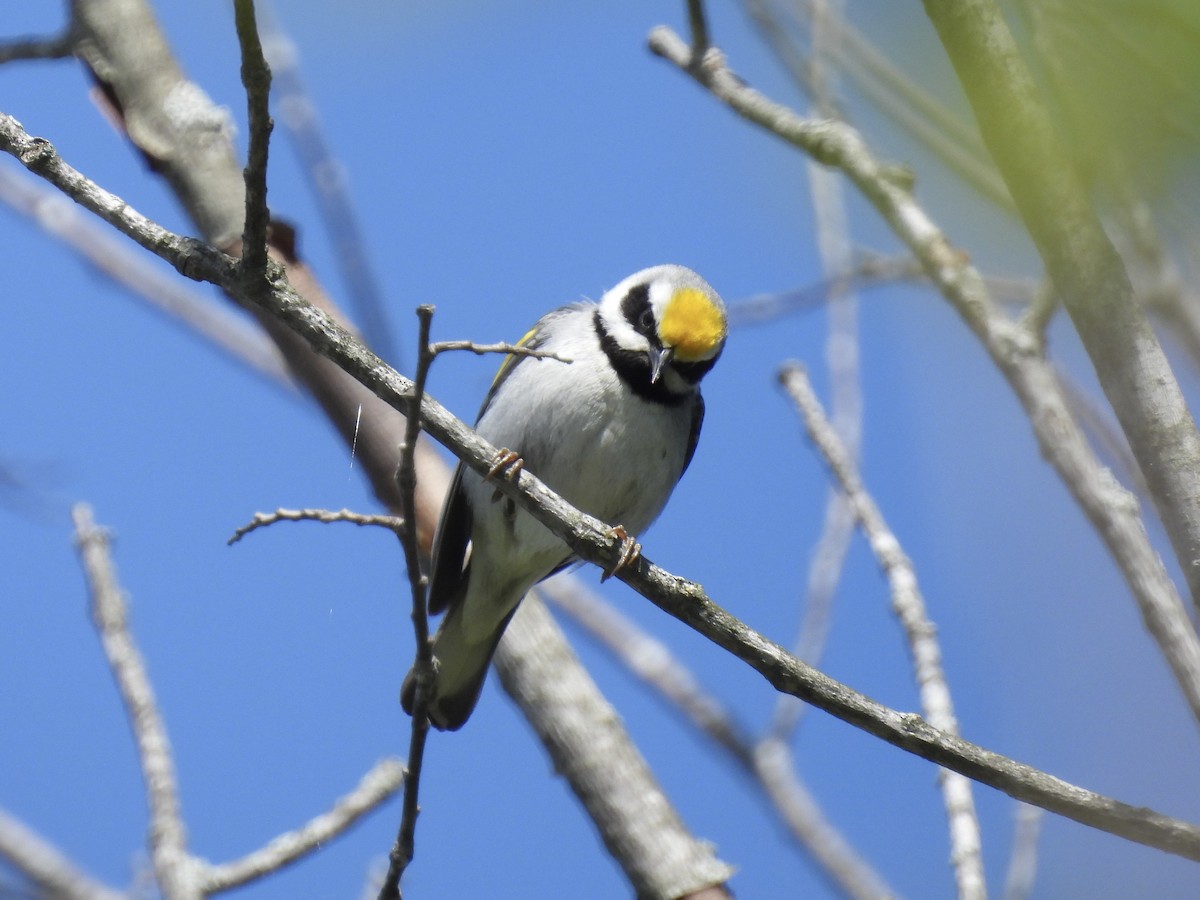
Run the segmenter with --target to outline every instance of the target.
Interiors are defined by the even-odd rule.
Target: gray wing
[[[559,308],[545,314],[515,345],[524,349],[537,350],[544,347],[548,339],[548,324],[555,319],[591,305],[584,303]],[[478,414],[476,422],[481,418],[496,395],[501,386],[518,366],[529,361],[529,356],[509,354],[504,359],[495,376]]]
[[[429,613],[436,615],[452,607],[465,593],[469,575],[468,551],[473,525],[473,515],[462,485],[464,467],[461,462],[457,468],[443,507],[433,544],[428,600]],[[547,324],[555,318],[587,304],[578,304],[557,309],[545,315],[517,342],[517,346],[530,349],[539,349],[547,343]],[[508,354],[504,359],[492,383],[476,418],[476,424],[492,402],[502,384],[509,378],[517,366],[528,361],[530,357]]]

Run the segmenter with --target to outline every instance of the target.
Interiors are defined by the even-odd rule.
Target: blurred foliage
[[[1012,0],[1020,15],[1013,25],[1024,26],[1028,50],[1065,135],[1086,176],[1096,188],[1120,187],[1178,209],[1200,184],[1200,26],[1199,0]]]

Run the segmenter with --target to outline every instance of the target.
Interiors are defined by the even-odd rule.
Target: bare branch
[[[992,786],[1013,796],[1089,825],[1184,857],[1200,859],[1200,827],[1095,794],[930,727],[920,717],[892,710],[814,670],[713,603],[700,586],[667,573],[644,558],[636,565],[620,569],[619,578],[676,618],[684,622],[761,673],[776,689],[791,693],[840,718],[903,749]],[[412,401],[413,383],[386,365],[326,313],[312,306],[285,284],[277,284],[265,300],[264,312],[293,330],[296,335],[394,409],[405,411]],[[526,469],[513,479],[496,482],[497,490],[524,508],[566,542],[578,557],[608,569],[618,560],[624,546],[607,525],[570,507]],[[175,236],[126,208],[117,211],[98,201],[97,206],[120,227],[137,235],[137,240],[194,277],[206,277],[237,293],[234,261],[202,244]],[[498,451],[430,397],[425,397],[421,410],[426,431],[481,475],[488,473]],[[0,148],[20,157],[29,148],[35,163],[50,179],[68,186],[82,178],[22,131],[10,117],[0,115]],[[94,185],[77,193],[90,203]]]
[[[1196,604],[1200,608],[1200,433],[1164,353],[1135,296],[1125,267],[1091,205],[1090,196],[1047,113],[1004,18],[992,0],[924,0],[925,9],[939,35],[976,114],[984,140],[1001,171],[1031,237],[1091,359],[1098,378],[1138,462]]]
[[[347,522],[362,526],[376,526],[386,528],[398,534],[404,529],[404,519],[396,516],[376,514],[363,514],[344,509],[337,511],[310,508],[295,510],[280,508],[271,513],[256,513],[250,523],[238,528],[227,541],[227,545],[232,545],[253,531],[284,521],[294,522],[305,521],[315,521],[323,523]]]
[[[91,217],[87,217],[61,193],[38,181],[5,168],[0,168],[0,201],[29,218],[48,233],[61,241],[104,275],[169,318],[203,337],[223,352],[250,367],[255,373],[288,390],[296,387],[279,352],[246,317],[232,311],[163,271],[159,263],[150,261],[126,240],[119,238]]]
[[[848,501],[843,492],[831,487],[826,500],[821,533],[809,562],[801,623],[794,646],[796,655],[817,667],[827,641],[838,583],[854,531],[854,518]],[[834,426],[852,457],[857,459],[861,443],[863,410],[859,363],[858,304],[857,293],[842,283],[829,296],[825,357],[830,380]],[[825,276],[851,269],[852,252],[843,187],[837,175],[809,159],[806,163],[819,255]],[[826,115],[835,115],[836,74],[829,64],[839,42],[834,23],[841,18],[842,4],[836,0],[813,0],[811,7],[811,64],[808,70],[813,110]],[[772,729],[780,738],[797,726],[807,707],[791,698],[781,696],[776,704]]]
[[[406,527],[399,534],[405,558],[411,593],[411,612],[415,641],[414,677],[416,686],[412,712],[408,765],[409,771],[404,790],[402,815],[396,840],[390,852],[388,869],[379,891],[379,900],[400,900],[400,878],[414,857],[416,824],[419,811],[418,799],[424,752],[429,730],[428,708],[429,692],[433,677],[433,660],[429,634],[427,603],[427,581],[421,570],[421,555],[415,527]],[[402,516],[406,522],[415,523],[417,515],[415,496],[417,485],[416,449],[421,427],[420,407],[425,398],[425,384],[435,355],[429,343],[433,306],[418,307],[419,331],[418,357],[410,407],[406,414],[406,427],[397,476],[400,493]]]
[[[1015,824],[1013,844],[1004,887],[1003,900],[1026,900],[1031,895],[1036,875],[1038,848],[1041,825],[1044,814],[1042,810],[1022,803],[1015,806]]]
[[[893,609],[905,630],[923,710],[931,725],[950,735],[959,734],[949,688],[941,663],[941,653],[936,636],[936,626],[928,618],[914,568],[865,487],[853,461],[829,423],[801,365],[794,363],[784,366],[779,378],[802,416],[807,433],[817,447],[849,501],[890,586]],[[979,828],[969,779],[944,769],[938,773],[950,828],[951,855],[960,898],[985,898],[987,894],[983,871]]]
[[[141,246],[169,262],[183,275],[194,280],[206,280],[223,286],[234,283],[236,265],[232,259],[205,242],[171,233],[139,213],[118,197],[105,190],[65,163],[49,141],[29,135],[14,118],[0,112],[0,148],[12,155],[33,173],[43,178],[85,208],[94,213]]]
[[[366,244],[349,193],[345,166],[334,155],[320,125],[315,105],[304,85],[299,66],[299,50],[271,12],[270,6],[260,9],[259,28],[264,52],[272,71],[275,103],[279,123],[290,139],[320,210],[320,220],[334,249],[333,256],[346,284],[351,308],[368,344],[398,368],[402,368],[398,359],[383,295],[366,249]]]
[[[95,881],[81,871],[56,848],[18,819],[0,807],[0,855],[16,870],[39,889],[39,895],[58,900],[120,900],[126,896]]]
[[[0,43],[0,64],[16,61],[64,59],[73,55],[75,46],[74,36],[69,28],[59,35],[47,37],[26,37]]]
[[[789,827],[823,868],[826,874],[846,896],[863,900],[878,900],[898,896],[825,817],[823,811],[803,780],[796,774],[794,757],[786,743],[778,738],[769,736],[754,746],[754,773],[775,806],[785,818]]]
[[[126,604],[109,553],[108,533],[95,525],[90,507],[79,503],[72,510],[76,542],[91,596],[93,618],[107,659],[122,698],[136,743],[150,811],[149,848],[158,884],[167,900],[181,900],[200,897],[197,868],[188,854],[173,760],[165,728],[143,660],[128,627]]]
[[[241,74],[247,97],[249,132],[248,162],[245,169],[246,211],[242,245],[242,261],[247,277],[260,280],[265,279],[268,254],[267,240],[270,215],[267,203],[267,175],[270,133],[273,127],[269,111],[271,74],[263,53],[256,22],[254,0],[235,0],[236,22],[242,57]]]
[[[547,713],[532,722],[555,765],[555,769],[569,779],[573,792],[587,810],[608,850],[620,864],[638,897],[686,898],[711,890],[710,896],[730,897],[724,886],[734,870],[715,856],[714,848],[691,835],[654,777],[637,747],[610,724],[620,719],[575,657],[535,592],[525,597],[503,635],[495,663],[507,693],[520,698],[521,706],[536,706]],[[536,675],[541,670],[570,672],[571,678],[547,679]]]
[[[1200,643],[1183,603],[1159,556],[1148,541],[1136,498],[1121,488],[1097,459],[1071,414],[1052,366],[1045,360],[1037,339],[997,310],[978,271],[952,245],[910,194],[906,179],[874,158],[858,133],[842,122],[805,119],[747,86],[726,65],[718,49],[710,48],[701,65],[694,65],[687,45],[666,27],[656,28],[650,36],[651,50],[676,65],[734,111],[820,161],[843,171],[920,261],[926,273],[983,344],[1027,412],[1044,458],[1051,463],[1106,545],[1135,597],[1147,629],[1158,643],[1195,717],[1200,720]]]
[[[852,847],[829,820],[796,771],[793,755],[785,742],[770,736],[757,744],[733,712],[704,690],[692,673],[672,655],[669,648],[583,586],[578,580],[562,576],[546,581],[538,590],[580,625],[648,687],[662,697],[674,711],[681,713],[697,731],[726,751],[737,766],[747,773],[762,791],[799,846],[846,896],[863,900],[873,900],[896,895],[872,866]]]
[[[280,835],[258,850],[238,860],[209,867],[204,873],[202,885],[206,895],[242,886],[279,870],[299,860],[345,832],[364,816],[390,799],[403,784],[406,772],[402,762],[396,759],[383,759],[369,770],[351,792],[338,799],[330,810],[315,817],[299,829]]]
[[[927,279],[919,262],[908,254],[890,257],[871,254],[866,255],[852,263],[849,267],[830,273],[819,281],[798,289],[752,296],[732,303],[729,308],[729,319],[731,328],[765,323],[794,312],[805,311],[825,305],[839,292],[864,290],[904,281],[926,283]]]
[[[478,355],[493,353],[541,359],[552,359],[569,365],[573,360],[551,351],[540,350],[504,342],[484,344],[466,340],[434,342],[431,346],[431,350],[434,355],[452,351],[468,351]]]

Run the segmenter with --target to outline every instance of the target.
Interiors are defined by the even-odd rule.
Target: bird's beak
[[[648,352],[651,366],[651,384],[657,383],[665,366],[670,362],[673,357],[673,348],[667,347],[660,348],[656,347],[651,347]]]

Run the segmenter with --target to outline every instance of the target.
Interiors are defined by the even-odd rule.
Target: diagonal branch
[[[186,848],[186,831],[183,823],[174,764],[166,731],[142,657],[128,628],[126,604],[108,550],[108,533],[94,524],[91,509],[80,503],[72,509],[77,544],[91,596],[93,619],[124,704],[137,746],[150,814],[149,847],[158,884],[168,900],[200,897],[196,870]]]
[[[1023,800],[1101,830],[1200,862],[1200,826],[1105,797],[931,727],[918,715],[895,711],[815,670],[716,605],[696,583],[674,576],[645,559],[618,572],[619,578],[656,605],[756,670],[776,689],[794,695],[895,746]],[[0,113],[0,148],[19,158],[31,156],[30,166],[142,245],[161,256],[190,278],[208,280],[238,295],[238,263],[201,242],[175,235],[145,218],[62,162],[48,142],[31,139],[11,118]],[[276,280],[264,301],[263,312],[284,324],[315,351],[330,360],[394,410],[407,411],[414,397],[413,382],[393,370],[323,311],[307,303],[285,281]],[[512,479],[498,481],[495,487],[562,538],[579,558],[607,569],[613,568],[624,548],[605,523],[575,510],[526,469]],[[420,407],[425,430],[476,472],[487,474],[498,451],[428,395]]]
[[[1049,275],[1087,350],[1101,385],[1127,437],[1191,591],[1194,603],[1200,608],[1200,433],[1159,343],[1134,295],[1122,260],[1106,234],[1081,179],[1061,143],[1001,13],[992,0],[925,0],[924,4],[976,114],[985,143],[996,162]]]
[[[55,847],[22,822],[0,808],[0,856],[40,890],[38,895],[59,900],[122,900],[126,894],[116,892],[93,880],[81,871]]]
[[[807,433],[826,462],[847,499],[890,586],[893,610],[905,631],[923,710],[932,725],[948,734],[957,735],[959,731],[933,622],[928,618],[914,568],[861,479],[854,461],[825,415],[803,368],[797,363],[785,364],[779,379],[802,416]],[[960,898],[985,898],[987,894],[983,870],[981,839],[970,782],[959,774],[943,770],[938,773],[950,829],[951,854]]]
[[[1029,418],[1043,456],[1053,466],[1106,545],[1135,598],[1147,629],[1156,641],[1195,717],[1200,720],[1200,643],[1181,598],[1146,533],[1136,498],[1122,488],[1099,462],[1071,413],[1052,366],[1045,358],[1038,336],[1012,321],[995,306],[977,269],[952,244],[911,195],[906,174],[877,160],[854,129],[839,121],[805,119],[750,87],[728,68],[721,53],[713,47],[698,60],[684,41],[668,28],[658,27],[650,36],[650,50],[673,63],[738,114],[847,176],[918,259],[930,279],[977,336],[1016,395]]]
[[[263,847],[237,860],[207,868],[203,875],[202,883],[205,894],[217,893],[239,887],[277,871],[311,853],[346,831],[362,818],[392,797],[404,782],[406,773],[402,763],[395,759],[383,759],[369,770],[350,793],[338,799],[331,809],[315,817],[298,829],[279,835]]]
[[[531,722],[562,775],[569,779],[573,791],[588,811],[611,855],[618,860],[639,897],[718,900],[732,896],[725,884],[734,874],[732,867],[717,858],[712,847],[691,834],[661,788],[635,743],[613,739],[603,722],[620,717],[591,681],[535,591],[523,599],[502,639],[494,667],[508,693],[522,703],[546,710],[548,714]],[[539,668],[577,672],[572,678],[550,680],[536,676]],[[617,826],[627,817],[636,823],[637,841],[631,841],[629,829]]]
[[[582,585],[578,580],[560,576],[543,583],[538,591],[569,616],[673,709],[722,750],[759,788],[798,845],[819,866],[822,874],[848,898],[867,900],[897,896],[882,877],[831,822],[796,770],[795,757],[786,741],[773,732],[757,742],[735,713],[704,689],[693,674],[659,641]]]
[[[72,0],[73,25],[79,32],[80,56],[121,115],[130,141],[166,179],[199,233],[219,249],[236,255],[244,221],[245,188],[231,145],[228,115],[182,74],[146,0]],[[353,450],[377,497],[391,512],[400,509],[395,472],[398,451],[405,425],[404,418],[329,360],[316,353],[286,325],[233,291],[227,291],[231,299],[252,313],[286,359],[291,373],[319,404],[326,417]],[[428,548],[451,471],[431,441],[422,440],[415,446],[419,473],[416,527],[424,551]],[[347,321],[309,269],[298,259],[284,229],[276,226],[271,256],[284,264],[288,282],[305,298],[338,322]],[[599,740],[632,742],[618,718],[611,717],[599,723],[603,733],[578,735],[582,747]],[[624,831],[630,846],[640,841],[640,826],[628,816],[600,826]],[[537,677],[552,683],[569,675],[581,682],[587,675],[577,664],[570,672],[542,669]],[[521,711],[531,722],[543,714],[537,707],[524,705]],[[555,766],[564,771],[567,760],[554,759]],[[567,745],[565,753],[576,753],[581,749]]]

